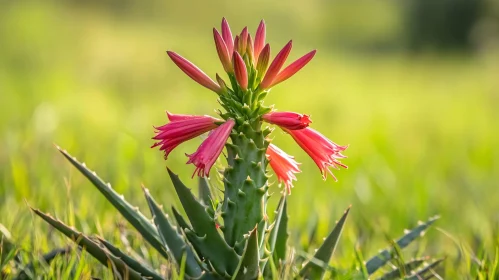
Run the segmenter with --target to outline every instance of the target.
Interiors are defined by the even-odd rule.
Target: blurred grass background
[[[345,208],[352,203],[352,213],[332,264],[347,268],[354,263],[355,247],[366,257],[389,245],[385,236],[396,238],[406,228],[439,213],[442,218],[436,225],[453,237],[433,229],[409,255],[430,254],[437,257],[449,256],[445,268],[447,275],[462,275],[471,269],[458,247],[465,246],[478,255],[493,255],[499,243],[499,110],[499,5],[492,0],[388,1],[361,0],[351,1],[303,1],[271,2],[258,0],[245,2],[215,1],[9,1],[3,0],[0,11],[0,214],[0,220],[25,247],[39,251],[67,244],[68,240],[59,235],[52,236],[47,226],[31,214],[25,202],[49,212],[87,233],[96,232],[109,237],[123,220],[104,198],[57,153],[53,142],[66,149],[108,181],[132,203],[147,211],[140,187],[143,182],[164,205],[179,205],[165,170],[166,164],[195,188],[196,182],[189,179],[194,167],[185,165],[185,153],[193,152],[201,141],[197,139],[179,146],[165,163],[159,151],[150,149],[153,126],[166,123],[165,109],[175,113],[211,114],[217,106],[216,96],[190,80],[167,57],[165,50],[174,50],[189,59],[211,76],[223,71],[216,54],[211,31],[226,16],[235,34],[247,24],[253,33],[260,19],[265,19],[273,55],[290,39],[295,40],[290,60],[316,48],[319,52],[313,62],[293,78],[273,89],[267,102],[279,109],[312,114],[314,127],[339,144],[349,144],[347,164],[349,169],[335,172],[340,182],[323,181],[314,163],[290,138],[276,129],[274,142],[303,164],[289,202],[293,245],[300,248],[316,223],[318,227],[313,241],[321,241]],[[313,252],[314,245],[303,249]]]

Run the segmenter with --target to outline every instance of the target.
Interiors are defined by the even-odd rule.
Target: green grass
[[[350,216],[331,264],[345,270],[356,266],[356,255],[367,257],[390,245],[389,240],[399,237],[405,228],[414,227],[418,221],[437,214],[442,217],[421,241],[404,253],[406,260],[428,254],[436,258],[447,257],[439,272],[450,280],[462,275],[483,280],[498,265],[499,225],[497,206],[499,174],[499,138],[498,119],[499,92],[497,54],[491,52],[467,58],[458,54],[407,56],[397,54],[378,56],[333,50],[309,40],[306,33],[298,29],[298,36],[278,25],[279,16],[261,11],[257,16],[268,15],[269,29],[268,34],[275,54],[291,35],[294,39],[293,59],[312,48],[319,48],[315,60],[295,77],[273,89],[267,100],[281,110],[289,110],[312,114],[314,127],[339,144],[349,144],[347,164],[349,169],[335,172],[340,182],[323,181],[313,161],[288,137],[278,130],[273,133],[275,143],[302,163],[302,171],[288,201],[292,244],[297,247],[297,254],[311,254],[345,209],[352,203]],[[13,238],[23,249],[37,255],[66,245],[70,242],[30,213],[27,204],[53,214],[62,220],[86,233],[97,233],[126,247],[136,248],[141,256],[159,267],[161,258],[141,242],[107,201],[73,168],[62,158],[52,144],[59,145],[84,162],[146,213],[147,207],[140,186],[142,182],[163,205],[179,205],[165,168],[166,164],[194,187],[197,183],[188,179],[195,168],[185,165],[185,154],[195,150],[200,141],[196,139],[177,148],[165,163],[160,152],[150,149],[153,126],[166,123],[165,109],[176,113],[211,114],[217,106],[215,95],[195,84],[168,60],[164,50],[171,49],[184,55],[211,75],[222,70],[211,40],[211,27],[218,24],[224,10],[188,23],[154,19],[125,19],[97,10],[72,8],[54,4],[40,5],[31,3],[26,5],[10,5],[0,15],[0,67],[0,221],[12,234]],[[59,259],[48,269],[55,280],[71,262],[77,263],[82,275],[111,277],[109,270],[103,269],[86,255],[76,260],[73,253],[67,260]],[[228,17],[236,30],[243,28],[242,21]],[[315,224],[317,228],[310,247],[305,245]],[[259,18],[247,17],[253,31]],[[271,203],[277,204],[277,194]],[[274,185],[274,193],[281,191]]]

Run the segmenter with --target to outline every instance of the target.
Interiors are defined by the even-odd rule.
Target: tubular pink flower
[[[241,56],[238,52],[234,52],[233,56],[234,70],[236,79],[241,88],[246,91],[248,86],[248,78],[246,66]]]
[[[161,151],[164,151],[164,157],[167,158],[170,152],[180,144],[186,141],[196,137],[217,127],[216,122],[220,122],[221,120],[208,116],[183,115],[179,114],[172,114],[168,112],[167,113],[170,122],[162,126],[156,127],[155,136],[151,139],[158,140],[151,148],[159,146]]]
[[[225,71],[228,73],[232,73],[231,56],[224,41],[222,37],[219,33],[215,28],[213,28],[213,32],[216,48],[220,61],[221,61]]]
[[[225,43],[227,47],[229,53],[229,57],[231,56],[234,49],[234,43],[231,31],[228,23],[226,19],[224,18],[223,17],[221,26],[222,30],[222,36]]]
[[[289,41],[283,48],[276,56],[270,65],[266,73],[264,78],[261,83],[260,86],[261,89],[267,89],[269,88],[285,62],[291,50],[292,46],[292,41]]]
[[[215,92],[219,93],[221,89],[217,83],[216,83],[201,70],[196,66],[181,56],[171,51],[167,51],[167,53],[174,63],[185,73],[195,81],[201,85]]]
[[[266,36],[266,28],[264,20],[262,20],[259,25],[255,34],[254,47],[254,54],[255,60],[258,60],[258,58],[263,48],[264,48]]]
[[[207,139],[206,138],[203,142],[193,154],[187,155],[189,158],[187,164],[193,163],[196,167],[196,170],[194,171],[193,176],[197,174],[199,176],[209,176],[209,172],[211,168],[217,159],[221,152],[228,138],[235,123],[231,118],[210,133]]]
[[[263,120],[269,123],[274,124],[287,129],[292,130],[296,130],[303,129],[309,126],[312,121],[308,115],[301,114],[293,112],[272,112],[263,115]]]
[[[277,175],[278,181],[284,184],[289,195],[291,193],[292,181],[295,180],[296,182],[296,176],[293,174],[301,172],[299,168],[299,163],[295,161],[293,157],[287,154],[276,146],[272,144],[267,147],[266,156],[269,161],[271,167]]]
[[[340,166],[344,168],[348,168],[338,160],[347,157],[341,154],[348,146],[340,146],[333,142],[317,131],[308,127],[300,130],[291,130],[283,128],[286,132],[290,134],[297,143],[314,161],[321,171],[324,181],[327,175],[325,171],[327,170],[336,182],[337,180],[329,168],[332,167],[336,169]]]
[[[272,87],[286,80],[292,76],[300,70],[313,58],[316,53],[316,50],[313,50],[295,61],[288,66],[277,75],[270,86],[271,87]]]

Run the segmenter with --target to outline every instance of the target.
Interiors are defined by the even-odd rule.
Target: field
[[[199,139],[180,145],[165,162],[158,150],[151,149],[153,128],[166,122],[165,110],[177,113],[212,114],[217,105],[216,96],[190,80],[167,57],[165,50],[174,50],[191,60],[212,76],[222,71],[212,41],[211,30],[226,12],[234,30],[240,30],[246,22],[252,33],[261,17],[267,16],[268,37],[273,46],[273,54],[292,37],[295,45],[290,57],[295,58],[316,47],[319,52],[310,65],[287,82],[274,88],[266,101],[279,109],[312,114],[313,126],[338,143],[350,145],[346,152],[348,169],[334,172],[339,182],[323,181],[316,166],[292,139],[277,129],[273,132],[274,142],[300,162],[302,171],[289,199],[291,242],[299,254],[311,253],[348,206],[352,205],[351,214],[331,265],[346,269],[356,266],[356,251],[367,257],[386,247],[406,229],[416,226],[418,221],[437,215],[441,218],[417,244],[406,251],[406,258],[428,255],[447,258],[439,272],[448,279],[465,278],[471,279],[479,273],[481,261],[497,265],[499,245],[499,148],[499,110],[499,57],[497,51],[490,50],[472,56],[458,53],[430,53],[410,55],[399,52],[381,54],[361,53],[334,48],[303,30],[300,22],[285,30],[280,18],[267,11],[238,18],[226,8],[202,18],[196,14],[165,20],[122,17],[95,9],[49,4],[12,4],[0,14],[0,107],[0,221],[25,250],[39,253],[70,244],[69,240],[52,230],[40,219],[30,212],[28,205],[50,213],[86,233],[96,233],[112,240],[127,236],[144,257],[158,264],[157,254],[144,246],[109,203],[53,147],[57,144],[82,161],[144,212],[148,210],[140,187],[142,183],[166,206],[179,204],[165,169],[170,167],[195,189],[198,182],[189,178],[195,168],[186,164],[185,153],[192,153],[200,143]],[[111,277],[110,273],[86,256],[79,261],[83,275]],[[276,204],[280,189],[274,184],[272,205]],[[304,246],[314,228],[317,228],[311,246]],[[53,266],[65,266],[62,260]]]

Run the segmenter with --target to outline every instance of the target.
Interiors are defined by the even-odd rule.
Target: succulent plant
[[[292,47],[291,41],[279,52],[270,64],[270,45],[265,43],[265,23],[261,22],[253,40],[246,28],[233,39],[228,23],[224,18],[220,34],[215,28],[213,32],[217,52],[229,79],[227,84],[218,74],[215,81],[186,59],[173,52],[167,53],[178,67],[196,82],[215,92],[224,111],[218,111],[220,117],[185,115],[168,113],[169,123],[156,127],[154,146],[163,151],[165,159],[181,143],[208,132],[208,136],[194,153],[188,155],[188,163],[196,166],[193,176],[199,176],[199,197],[195,196],[173,171],[167,170],[187,217],[183,217],[177,209],[172,207],[173,219],[167,216],[146,188],[142,188],[152,216],[152,221],[145,216],[84,165],[61,149],[61,153],[97,188],[146,240],[155,249],[169,262],[175,263],[180,276],[190,279],[246,279],[299,277],[309,279],[320,279],[328,272],[332,271],[328,264],[334,251],[349,213],[348,208],[313,257],[302,265],[291,263],[288,254],[288,235],[287,196],[291,191],[292,183],[300,169],[295,159],[271,143],[268,137],[273,130],[263,124],[275,125],[291,136],[295,141],[316,163],[325,179],[328,171],[336,179],[329,168],[347,167],[339,161],[346,157],[341,154],[348,147],[338,145],[310,127],[311,120],[307,115],[291,112],[278,112],[264,104],[264,99],[273,87],[292,76],[307,64],[316,54],[312,50],[282,70]],[[101,238],[90,237],[33,208],[35,213],[77,243],[104,265],[111,264],[116,274],[129,279],[163,279],[158,270],[126,254],[116,246]],[[366,262],[359,275],[368,277],[397,255],[393,253],[406,246],[436,220],[431,219],[405,235],[394,244],[393,248],[387,249]],[[208,178],[212,167],[225,147],[227,166],[219,171],[224,186],[222,202],[218,203],[213,196]],[[269,199],[269,165],[284,188],[272,221],[267,214],[267,203]],[[415,259],[384,275],[381,279],[392,279],[404,275],[411,275],[411,271],[424,263]],[[412,275],[424,277],[435,264],[433,263]],[[285,267],[294,267],[287,275],[282,274]]]

